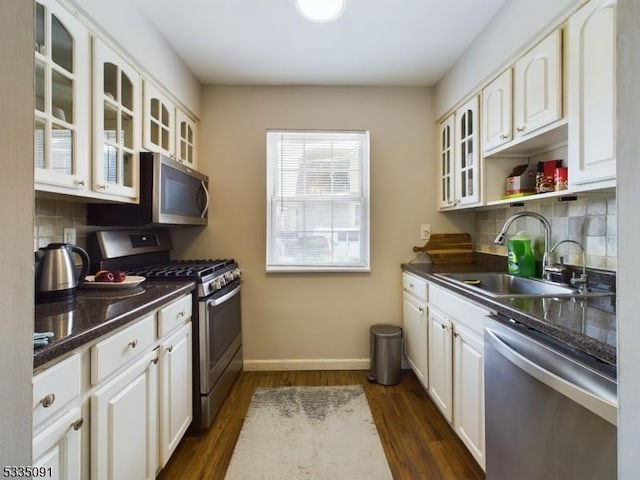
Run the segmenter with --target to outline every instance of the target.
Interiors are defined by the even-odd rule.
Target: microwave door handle
[[[206,200],[205,205],[201,214],[201,218],[205,218],[206,215],[208,211],[210,203],[210,197],[205,184],[204,181],[201,181],[201,186],[205,194]]]

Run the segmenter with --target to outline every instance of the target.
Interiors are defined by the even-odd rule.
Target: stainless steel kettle
[[[39,249],[36,253],[35,284],[36,301],[47,301],[61,299],[74,294],[77,286],[83,281],[89,270],[90,262],[88,253],[83,249],[75,245],[62,243],[52,243],[47,246]],[[78,274],[75,266],[74,253],[78,254],[82,260],[82,268]]]

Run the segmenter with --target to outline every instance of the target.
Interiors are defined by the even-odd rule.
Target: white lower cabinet
[[[483,331],[484,317],[492,313],[471,302],[434,284],[429,284],[429,369],[428,373],[429,383],[428,393],[445,418],[452,424],[454,430],[483,469],[485,468],[484,410]]]
[[[91,480],[146,479],[155,479],[157,467],[157,365],[158,359],[156,350],[146,354],[114,379],[99,388],[91,395]]]
[[[187,294],[109,334],[81,347],[67,358],[45,367],[33,377],[33,465],[44,468],[49,478],[74,480],[88,478],[92,480],[154,479],[161,468],[165,466],[192,421],[192,296]]]
[[[453,399],[452,356],[452,324],[443,313],[434,308],[429,308],[429,333],[428,340],[429,362],[429,378],[428,391],[434,402],[440,410],[449,423],[453,420]]]
[[[404,354],[409,365],[421,383],[426,387],[428,386],[427,320],[427,282],[421,278],[405,272],[403,276],[403,330]]]
[[[159,416],[160,468],[164,467],[192,421],[192,324],[189,322],[172,335],[162,341],[160,348],[160,359],[159,363],[160,373],[160,409]]]
[[[32,381],[33,389],[33,466],[40,467],[37,473],[45,472],[41,477],[61,479],[81,479],[82,452],[80,447],[84,421],[80,410],[81,400],[80,374],[81,370],[80,354],[73,354],[50,368],[34,376]]]

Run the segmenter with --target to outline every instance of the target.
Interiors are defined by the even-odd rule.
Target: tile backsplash
[[[76,244],[86,249],[87,237],[86,212],[86,206],[84,203],[69,201],[46,198],[36,198],[35,207],[34,230],[34,251],[51,243],[64,241],[64,229],[71,227],[76,229]]]
[[[576,241],[585,247],[587,267],[617,271],[617,224],[615,192],[603,191],[602,192],[579,195],[577,200],[560,202],[556,199],[525,202],[523,207],[487,207],[476,211],[474,229],[474,249],[479,252],[507,255],[506,241],[504,246],[494,244],[493,240],[500,231],[506,219],[512,214],[523,211],[537,212],[547,218],[551,226],[552,246],[562,240],[568,239]],[[524,230],[536,239],[537,248],[542,249],[544,230],[540,222],[532,218],[523,218],[516,221],[509,230],[509,236]],[[561,255],[565,263],[573,265],[582,265],[582,253],[579,246],[572,244],[563,244],[556,249],[553,260],[559,263]]]

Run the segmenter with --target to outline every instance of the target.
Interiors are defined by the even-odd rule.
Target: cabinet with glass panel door
[[[467,207],[479,205],[481,201],[480,190],[480,171],[478,115],[478,95],[472,97],[439,125],[439,153],[440,157],[439,161],[440,195],[438,204],[440,209],[446,209]]]
[[[176,108],[176,141],[175,139],[176,150],[175,155],[177,160],[184,164],[193,168],[197,167],[197,129],[198,125],[196,121],[179,108]]]
[[[94,135],[93,166],[93,186],[95,191],[110,197],[114,196],[121,200],[135,200],[138,196],[138,154],[140,143],[140,74],[103,42],[95,37],[93,45],[94,83]]]
[[[163,153],[173,157],[175,153],[175,104],[165,95],[148,79],[144,79],[143,84],[144,103],[143,112],[143,147],[151,151]]]
[[[90,36],[84,25],[54,0],[39,0],[35,5],[35,112],[34,149],[35,185],[37,190],[63,193],[84,194],[89,188],[90,88],[89,46]]]

